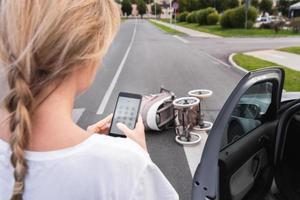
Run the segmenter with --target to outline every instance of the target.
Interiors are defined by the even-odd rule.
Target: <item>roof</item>
[[[299,2],[295,4],[294,4],[289,7],[290,11],[292,9],[300,9],[300,2]]]

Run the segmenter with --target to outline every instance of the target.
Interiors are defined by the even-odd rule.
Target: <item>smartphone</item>
[[[134,129],[137,122],[141,103],[142,97],[142,96],[138,94],[134,94],[130,93],[120,92],[117,101],[115,108],[109,133],[110,136],[121,137],[126,137],[126,135],[116,126],[119,122],[125,124],[128,128],[133,129]]]

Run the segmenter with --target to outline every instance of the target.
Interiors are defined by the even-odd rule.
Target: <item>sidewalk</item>
[[[257,51],[244,53],[244,54],[256,57],[270,62],[276,63],[283,66],[288,67],[295,70],[300,71],[300,55],[295,54],[291,53],[274,50],[265,50],[263,51]]]
[[[154,22],[168,27],[173,29],[184,33],[190,36],[195,37],[212,38],[220,38],[222,37],[218,36],[211,34],[197,31],[187,28],[179,26],[172,24],[171,24],[157,20],[151,20]]]

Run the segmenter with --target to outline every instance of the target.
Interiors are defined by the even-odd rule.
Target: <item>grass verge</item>
[[[167,33],[172,34],[181,35],[185,35],[185,34],[181,32],[166,26],[155,22],[151,20],[148,21],[160,29]]]
[[[255,57],[242,54],[236,54],[233,58],[234,62],[235,62],[240,66],[250,71],[265,68],[267,67],[278,66],[282,67],[285,71],[285,76],[286,74],[285,80],[284,89],[288,91],[300,91],[300,72],[289,68],[284,66],[279,65],[275,63],[269,62]]]
[[[288,53],[300,54],[300,47],[289,47],[285,48],[278,49],[279,51],[290,52]]]
[[[226,37],[279,37],[296,36],[300,36],[300,34],[289,30],[281,30],[277,33],[276,33],[271,29],[260,29],[256,28],[248,29],[224,29],[219,25],[205,26],[201,26],[196,23],[179,22],[175,24],[177,25],[188,28],[198,31],[204,32],[221,36]],[[167,22],[169,21],[164,21]]]

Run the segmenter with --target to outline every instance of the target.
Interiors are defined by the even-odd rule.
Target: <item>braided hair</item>
[[[117,30],[120,20],[120,14],[119,9],[113,0],[37,0],[0,0],[0,67],[5,69],[9,91],[3,102],[6,110],[9,114],[8,124],[10,133],[11,163],[14,169],[14,185],[11,200],[22,200],[25,189],[25,181],[28,170],[28,165],[25,156],[25,150],[28,146],[32,135],[32,128],[31,117],[38,105],[37,100],[42,91],[45,91],[49,87],[55,85],[79,67],[88,66],[82,64],[95,62],[103,57]]]

